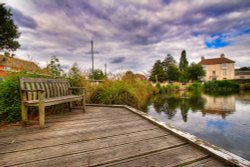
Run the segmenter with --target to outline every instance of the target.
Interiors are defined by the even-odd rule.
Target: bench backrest
[[[64,79],[54,79],[36,78],[21,78],[19,79],[20,83],[20,89],[22,90],[26,89],[27,90],[34,90],[41,89],[45,91],[45,98],[52,98],[57,97],[70,95],[71,93],[69,89],[70,85],[69,81]],[[38,93],[36,92],[30,92],[26,94],[26,100],[37,100],[38,98]]]

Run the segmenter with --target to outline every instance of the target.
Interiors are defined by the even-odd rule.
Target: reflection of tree
[[[192,96],[189,98],[170,97],[168,96],[158,95],[160,96],[155,96],[153,101],[153,105],[155,109],[155,111],[159,113],[163,112],[167,114],[168,119],[173,119],[177,111],[176,109],[179,107],[184,122],[187,122],[188,116],[188,111],[191,109],[193,111],[201,110],[204,109],[205,103],[205,99],[204,99],[200,96]]]
[[[163,96],[155,96],[153,105],[155,109],[158,113],[165,112],[168,117],[168,119],[172,119],[175,115],[177,111],[176,110],[176,109],[179,105],[179,100],[176,98],[167,98]]]
[[[188,113],[190,106],[189,100],[187,99],[183,99],[185,98],[181,99],[180,108],[181,114],[184,122],[187,122]]]

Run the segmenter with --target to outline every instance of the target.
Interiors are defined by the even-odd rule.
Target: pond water
[[[194,135],[202,139],[242,157],[246,159],[250,160],[250,93],[242,93],[235,95],[219,96],[215,96],[203,94],[199,96],[187,96],[186,93],[180,95],[171,97],[161,96],[156,96],[152,98],[152,100],[147,109],[148,114],[176,128]]]

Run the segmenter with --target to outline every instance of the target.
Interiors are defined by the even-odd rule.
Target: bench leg
[[[22,114],[21,112],[22,120],[22,125],[26,125],[27,124],[28,116],[28,108],[29,107],[25,106],[26,105],[22,103],[21,106],[21,110]]]
[[[86,105],[85,96],[83,96],[82,101],[83,112],[87,111],[86,110]]]
[[[68,104],[69,106],[69,110],[71,113],[73,106],[73,102],[69,102]]]
[[[45,108],[44,103],[39,103],[39,122],[40,128],[44,128],[45,122]]]

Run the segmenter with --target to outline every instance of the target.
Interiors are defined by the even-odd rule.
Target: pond
[[[231,95],[217,96],[208,95],[204,94],[196,96],[187,96],[185,92],[175,96],[168,97],[166,96],[156,96],[152,98],[152,102],[148,105],[147,112],[150,115],[176,128],[194,135],[202,139],[231,152],[244,158],[250,160],[250,94],[244,93]]]

